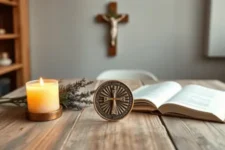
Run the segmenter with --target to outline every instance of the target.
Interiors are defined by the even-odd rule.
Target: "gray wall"
[[[167,79],[176,79],[189,78],[196,79],[201,78],[206,79],[210,78],[225,79],[225,59],[209,59],[204,56],[204,33],[206,21],[205,16],[207,4],[205,0],[123,0],[119,1],[119,13],[129,13],[130,17],[130,22],[125,25],[120,25],[119,29],[118,46],[118,55],[113,58],[107,58],[107,46],[105,41],[107,30],[106,25],[94,23],[94,18],[96,14],[105,12],[105,6],[110,1],[104,0],[30,0],[31,41],[32,78],[37,78],[40,76],[55,78],[62,78],[83,77],[94,78],[102,71],[108,69],[120,69],[124,68],[133,69],[144,69],[152,72],[160,78]]]
[[[225,18],[224,11],[225,1],[223,0],[213,0],[215,1],[211,1],[210,14],[210,23],[209,28],[210,26],[209,35],[210,35],[208,41],[209,39],[208,52],[208,56],[215,57],[225,57],[225,45],[224,41],[225,37]]]

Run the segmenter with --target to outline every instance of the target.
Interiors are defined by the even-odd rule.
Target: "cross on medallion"
[[[117,11],[117,3],[115,2],[110,2],[108,6],[108,14],[101,14],[96,17],[96,20],[99,22],[104,23],[108,23],[110,26],[110,40],[108,54],[110,56],[114,56],[116,55],[117,43],[118,27],[118,23],[127,23],[129,19],[129,16],[126,14],[118,14]]]
[[[113,97],[112,98],[104,97],[104,101],[107,101],[112,100],[113,102],[111,113],[112,114],[118,114],[117,108],[117,104],[116,101],[124,101],[125,99],[125,97],[119,98],[117,98],[117,91],[115,87],[114,86],[114,90],[112,90]]]

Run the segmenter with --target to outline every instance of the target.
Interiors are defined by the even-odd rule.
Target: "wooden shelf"
[[[18,38],[18,35],[14,34],[3,34],[5,35],[0,35],[0,40],[14,39]]]
[[[0,78],[3,77],[9,78],[12,82],[11,83],[11,87],[10,91],[11,91],[24,85],[30,78],[30,71],[29,42],[29,21],[28,10],[29,6],[28,1],[30,0],[0,0],[0,23],[1,28],[3,28],[7,31],[6,34],[0,35],[0,53],[4,52],[6,51],[12,60],[12,61],[16,63],[10,66],[4,67],[0,67]]]
[[[8,0],[0,0],[0,4],[2,4],[10,6],[17,6],[18,5],[17,2]]]
[[[13,71],[18,70],[22,68],[22,64],[15,64],[8,66],[4,67],[0,67],[0,75],[2,75]]]

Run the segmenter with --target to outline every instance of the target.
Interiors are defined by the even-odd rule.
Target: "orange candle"
[[[58,80],[48,79],[43,80],[41,77],[40,80],[31,81],[26,83],[27,102],[28,104],[28,111],[32,113],[46,113],[54,111],[59,109],[60,108],[59,97],[59,91]]]

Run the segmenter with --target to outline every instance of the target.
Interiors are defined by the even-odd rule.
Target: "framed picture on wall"
[[[209,25],[208,30],[209,28],[208,35],[207,56],[212,57],[225,57],[225,14],[225,10],[224,8],[225,4],[225,0],[211,0],[209,6]]]

